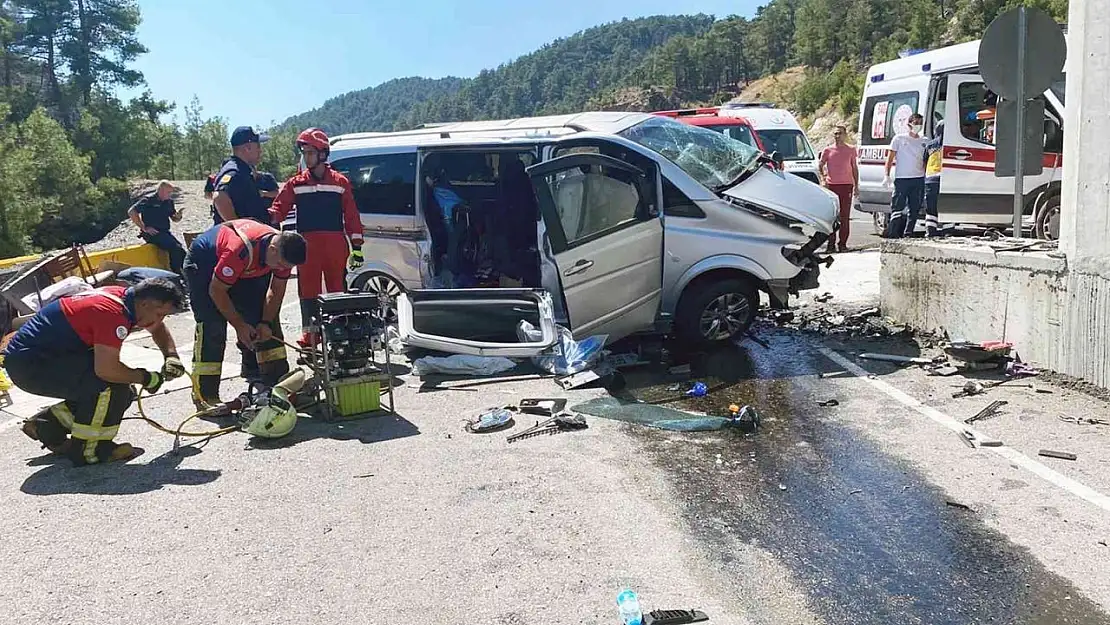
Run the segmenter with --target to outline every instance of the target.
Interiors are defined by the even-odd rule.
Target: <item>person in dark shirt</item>
[[[161,181],[153,193],[145,195],[132,205],[128,212],[129,219],[140,229],[139,237],[167,252],[171,270],[180,275],[182,271],[182,266],[186,253],[182,244],[172,233],[170,227],[170,221],[179,222],[183,216],[176,210],[172,196],[175,190],[172,184],[167,181]]]
[[[279,192],[279,185],[275,176],[272,173],[256,171],[254,174],[256,184],[262,198],[264,208],[268,212]]]
[[[216,224],[229,220],[247,218],[266,224],[270,223],[269,213],[263,206],[263,198],[256,183],[254,171],[262,155],[262,144],[269,140],[269,136],[264,133],[259,133],[251,127],[243,126],[235,129],[230,139],[233,155],[225,161],[215,176],[213,203],[214,208],[213,219]]]

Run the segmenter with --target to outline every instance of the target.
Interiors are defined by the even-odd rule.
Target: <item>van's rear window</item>
[[[895,135],[908,132],[908,121],[910,116],[918,110],[919,93],[915,91],[872,96],[866,99],[862,111],[860,144],[865,145],[889,145]]]

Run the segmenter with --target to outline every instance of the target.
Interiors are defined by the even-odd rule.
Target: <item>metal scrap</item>
[[[1073,453],[1043,449],[1038,452],[1038,456],[1048,457],[1065,460],[1073,461],[1077,460],[1077,455]]]
[[[988,419],[997,416],[1001,407],[1007,405],[1007,401],[997,400],[992,402],[986,407],[971,417],[965,419],[964,424],[970,424],[982,420]]]
[[[925,365],[938,364],[944,360],[944,357],[940,356],[931,359],[924,357],[912,357],[893,354],[873,353],[865,353],[859,355],[859,359],[880,361],[904,364],[918,364]]]
[[[1099,426],[1110,425],[1110,420],[1086,417],[1058,416],[1061,421],[1083,425],[1094,425]]]

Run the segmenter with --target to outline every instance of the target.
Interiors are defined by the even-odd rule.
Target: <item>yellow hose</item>
[[[239,426],[229,426],[218,429],[199,432],[187,432],[182,429],[190,420],[213,413],[212,409],[208,409],[195,412],[179,424],[177,430],[172,430],[164,426],[147,416],[143,407],[142,398],[144,391],[140,390],[136,397],[137,410],[140,416],[136,418],[134,417],[128,418],[132,420],[136,419],[144,421],[156,429],[165,433],[181,437],[211,437],[220,435],[239,430]]]

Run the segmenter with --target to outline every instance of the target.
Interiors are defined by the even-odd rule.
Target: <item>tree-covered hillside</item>
[[[399,119],[405,116],[416,106],[428,100],[452,96],[457,93],[466,81],[460,78],[450,77],[435,79],[411,77],[390,80],[375,87],[346,93],[325,101],[319,108],[289,118],[281,126],[302,129],[313,125],[334,133],[343,132],[392,130]]]
[[[458,89],[447,93],[430,93],[441,88],[437,82],[406,79],[338,97],[316,110],[287,120],[292,127],[317,125],[333,132],[403,129],[429,122],[502,118],[571,112],[592,108],[642,108],[719,103],[735,97],[747,82],[796,66],[805,66],[805,78],[775,98],[801,115],[810,115],[829,102],[850,115],[858,105],[865,67],[915,49],[926,49],[979,38],[992,18],[1022,0],[771,0],[750,18],[732,16],[716,20],[706,16],[651,17],[603,25],[554,42],[516,60],[458,83]],[[1023,4],[1045,9],[1061,22],[1066,20],[1068,0],[1026,0]],[[412,88],[396,89],[395,82],[404,82]]]
[[[630,72],[654,49],[676,36],[696,37],[707,32],[714,20],[706,15],[652,17],[605,24],[544,45],[534,52],[494,69],[484,70],[476,77],[459,81],[448,79],[433,81],[415,78],[390,81],[376,87],[346,94],[328,101],[314,111],[290,118],[282,126],[318,126],[329,132],[378,131],[406,128],[428,122],[524,116],[582,110],[592,94],[622,86]]]

